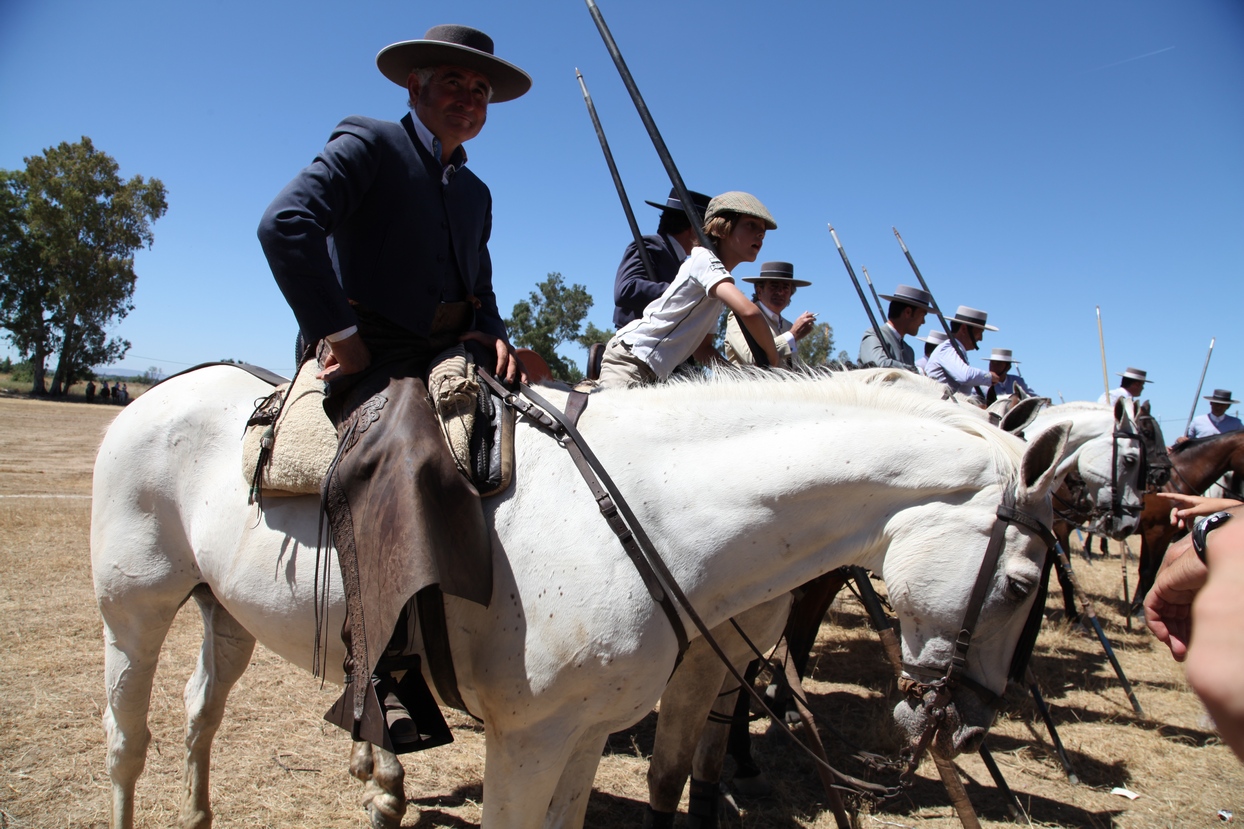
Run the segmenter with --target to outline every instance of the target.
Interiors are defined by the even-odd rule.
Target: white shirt
[[[1106,393],[1099,397],[1097,401],[1099,403],[1113,405],[1119,398],[1136,399],[1127,389],[1121,387],[1110,390],[1108,400]]]
[[[989,372],[969,366],[959,355],[955,347],[955,341],[949,339],[938,345],[925,364],[925,375],[946,385],[955,393],[970,394],[976,386],[987,387],[992,383],[992,376]]]
[[[1240,419],[1225,412],[1222,416],[1216,416],[1211,413],[1206,413],[1193,419],[1187,430],[1187,438],[1202,438],[1244,429]]]
[[[643,316],[624,326],[615,336],[630,347],[632,354],[647,363],[659,378],[665,379],[694,352],[716,325],[723,306],[721,301],[709,295],[708,291],[722,281],[734,279],[715,254],[702,247],[695,247],[681,266],[676,276],[661,295],[646,307]]]

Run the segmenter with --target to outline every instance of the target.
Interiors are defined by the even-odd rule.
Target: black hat
[[[755,283],[773,281],[790,283],[795,287],[804,287],[812,285],[807,281],[793,278],[793,263],[773,261],[762,264],[760,274],[754,277],[743,277],[743,281],[755,284]]]
[[[933,311],[931,294],[921,289],[902,284],[900,284],[895,290],[893,295],[880,295],[880,298],[891,302],[898,302],[928,311]]]
[[[1202,397],[1212,403],[1231,404],[1235,404],[1241,402],[1232,398],[1232,391],[1221,389],[1215,389],[1211,396],[1204,396]]]
[[[498,103],[518,98],[530,89],[532,82],[528,74],[516,66],[493,55],[494,47],[492,39],[481,31],[470,27],[452,24],[435,26],[428,30],[423,39],[398,42],[381,49],[376,58],[377,66],[385,77],[404,88],[412,69],[446,65],[459,66],[486,75],[492,87],[491,102]]]
[[[684,208],[675,188],[671,188],[669,195],[665,204],[658,203],[645,199],[645,203],[662,210],[674,211],[680,213],[684,213]],[[710,196],[694,191],[688,191],[698,216],[703,217],[710,201]]]

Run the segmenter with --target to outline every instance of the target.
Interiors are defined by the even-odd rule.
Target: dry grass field
[[[100,717],[103,704],[101,625],[94,604],[89,565],[90,474],[96,447],[117,408],[0,397],[0,827],[102,827],[108,824],[109,790]],[[1232,810],[1244,820],[1244,769],[1217,739],[1177,665],[1146,631],[1122,624],[1120,545],[1112,545],[1112,556],[1075,562],[1147,715],[1135,717],[1097,641],[1062,623],[1056,585],[1033,664],[1081,783],[1068,783],[1030,699],[1019,691],[987,740],[1007,779],[1029,813],[1028,825],[1071,827],[1203,827],[1220,823],[1219,810]],[[259,646],[253,664],[235,689],[216,743],[212,785],[217,827],[360,827],[367,824],[357,804],[362,787],[347,774],[347,737],[319,719],[336,694]],[[812,655],[815,671],[807,687],[833,759],[859,774],[829,731],[831,727],[876,752],[896,750],[886,718],[894,700],[888,666],[859,606],[849,597],[839,600]],[[193,603],[182,611],[165,646],[151,704],[151,748],[138,792],[140,828],[177,825],[183,722],[181,692],[197,653],[200,624]],[[484,752],[483,730],[454,713],[457,743],[407,760],[408,827],[473,827],[479,824]],[[727,816],[726,827],[833,827],[814,771],[759,720],[753,723],[756,753],[775,781],[775,797],[758,801],[737,800],[740,811]],[[588,826],[615,829],[639,825],[646,796],[645,773],[653,735],[652,716],[610,741],[589,807]],[[953,827],[959,825],[928,760],[919,783],[906,795],[867,811],[858,822],[863,827]],[[957,763],[985,827],[1009,824],[1006,811],[979,757],[963,757]],[[1138,795],[1134,800],[1110,792],[1120,786]]]

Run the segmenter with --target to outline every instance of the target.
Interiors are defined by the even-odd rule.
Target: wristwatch
[[[1232,518],[1232,512],[1220,511],[1196,520],[1191,533],[1193,549],[1202,562],[1206,562],[1206,541],[1208,533],[1225,523]]]

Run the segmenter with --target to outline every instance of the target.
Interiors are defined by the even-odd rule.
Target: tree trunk
[[[68,380],[73,362],[73,356],[77,348],[76,314],[66,325],[64,331],[61,349],[50,392],[50,396],[59,396],[65,394],[68,390]]]
[[[46,350],[43,342],[40,338],[36,343],[30,358],[32,370],[32,395],[46,395]]]

